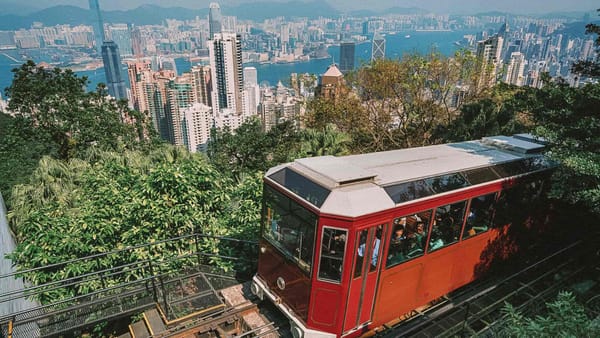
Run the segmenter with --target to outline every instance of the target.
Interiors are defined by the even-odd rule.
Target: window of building
[[[428,252],[434,251],[454,243],[458,242],[463,224],[467,200],[456,203],[447,205],[436,208],[435,214],[435,218],[433,222],[429,243]]]
[[[497,193],[492,193],[471,199],[471,202],[462,237],[463,239],[471,237],[488,230],[491,226],[494,213],[495,204]]]
[[[387,268],[397,265],[403,262],[423,255],[427,238],[427,232],[432,214],[432,210],[421,212],[396,218],[393,223],[386,263]]]
[[[318,277],[323,280],[340,283],[343,271],[343,263],[347,240],[347,230],[325,227],[324,226],[321,244],[321,254]]]

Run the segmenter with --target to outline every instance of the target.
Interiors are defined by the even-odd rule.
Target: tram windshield
[[[265,185],[263,195],[264,204],[263,209],[263,224],[262,231],[263,237],[277,248],[286,256],[296,262],[301,269],[310,274],[312,261],[317,221],[317,216],[289,198],[278,192],[270,186]]]

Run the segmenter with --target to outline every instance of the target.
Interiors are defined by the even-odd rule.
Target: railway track
[[[535,313],[544,308],[547,300],[555,296],[558,291],[572,286],[582,279],[600,279],[600,265],[597,252],[589,249],[584,242],[577,242],[541,260],[527,266],[515,273],[503,279],[491,279],[479,281],[458,290],[425,311],[412,313],[408,319],[384,331],[376,332],[375,335],[382,337],[443,337],[470,336],[491,337],[502,336],[504,315],[501,310],[507,301],[523,313]],[[596,293],[599,288],[596,283]],[[593,289],[587,291],[593,294]]]
[[[583,278],[590,278],[590,273],[595,274],[595,278],[600,282],[600,263],[597,252],[589,251],[584,242],[577,242],[545,258],[525,266],[509,276],[502,279],[489,278],[475,282],[452,293],[424,311],[414,311],[407,319],[392,327],[388,327],[367,333],[366,336],[389,337],[438,337],[475,336],[490,337],[503,336],[503,314],[501,309],[507,301],[523,313],[534,313],[545,306],[545,302],[560,290],[571,287]],[[246,285],[238,285],[219,292],[225,305],[213,311],[161,327],[159,331],[148,329],[148,333],[137,334],[131,330],[120,338],[137,337],[266,337],[271,338],[285,336],[290,337],[288,320],[273,306],[267,302],[258,303]],[[152,327],[152,313],[144,316],[146,328]],[[588,292],[599,294],[600,283]]]
[[[205,337],[261,337],[272,338],[285,336],[288,329],[287,321],[282,316],[275,313],[267,306],[259,306],[254,296],[250,294],[247,283],[227,288],[219,292],[224,304],[209,307],[191,315],[169,321],[159,305],[144,312],[142,319],[129,325],[129,332],[122,334],[118,338],[168,338]]]

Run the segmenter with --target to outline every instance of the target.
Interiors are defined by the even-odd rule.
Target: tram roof
[[[323,212],[353,217],[386,209],[407,201],[506,177],[539,170],[549,165],[539,153],[544,147],[541,141],[528,134],[520,134],[513,136],[497,136],[484,138],[480,140],[346,156],[339,157],[327,156],[297,159],[293,162],[273,168],[266,173],[268,177],[317,207]],[[534,164],[530,159],[539,159]]]

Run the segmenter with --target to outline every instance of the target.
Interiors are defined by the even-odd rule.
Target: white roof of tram
[[[329,194],[319,209],[323,213],[354,217],[371,213],[394,207],[395,203],[384,189],[385,186],[451,173],[480,168],[530,157],[529,153],[539,152],[544,146],[533,142],[533,138],[519,137],[496,136],[485,138],[481,140],[371,153],[338,157],[326,156],[298,159],[292,162],[271,169],[267,172],[268,176],[286,167],[329,190]]]

